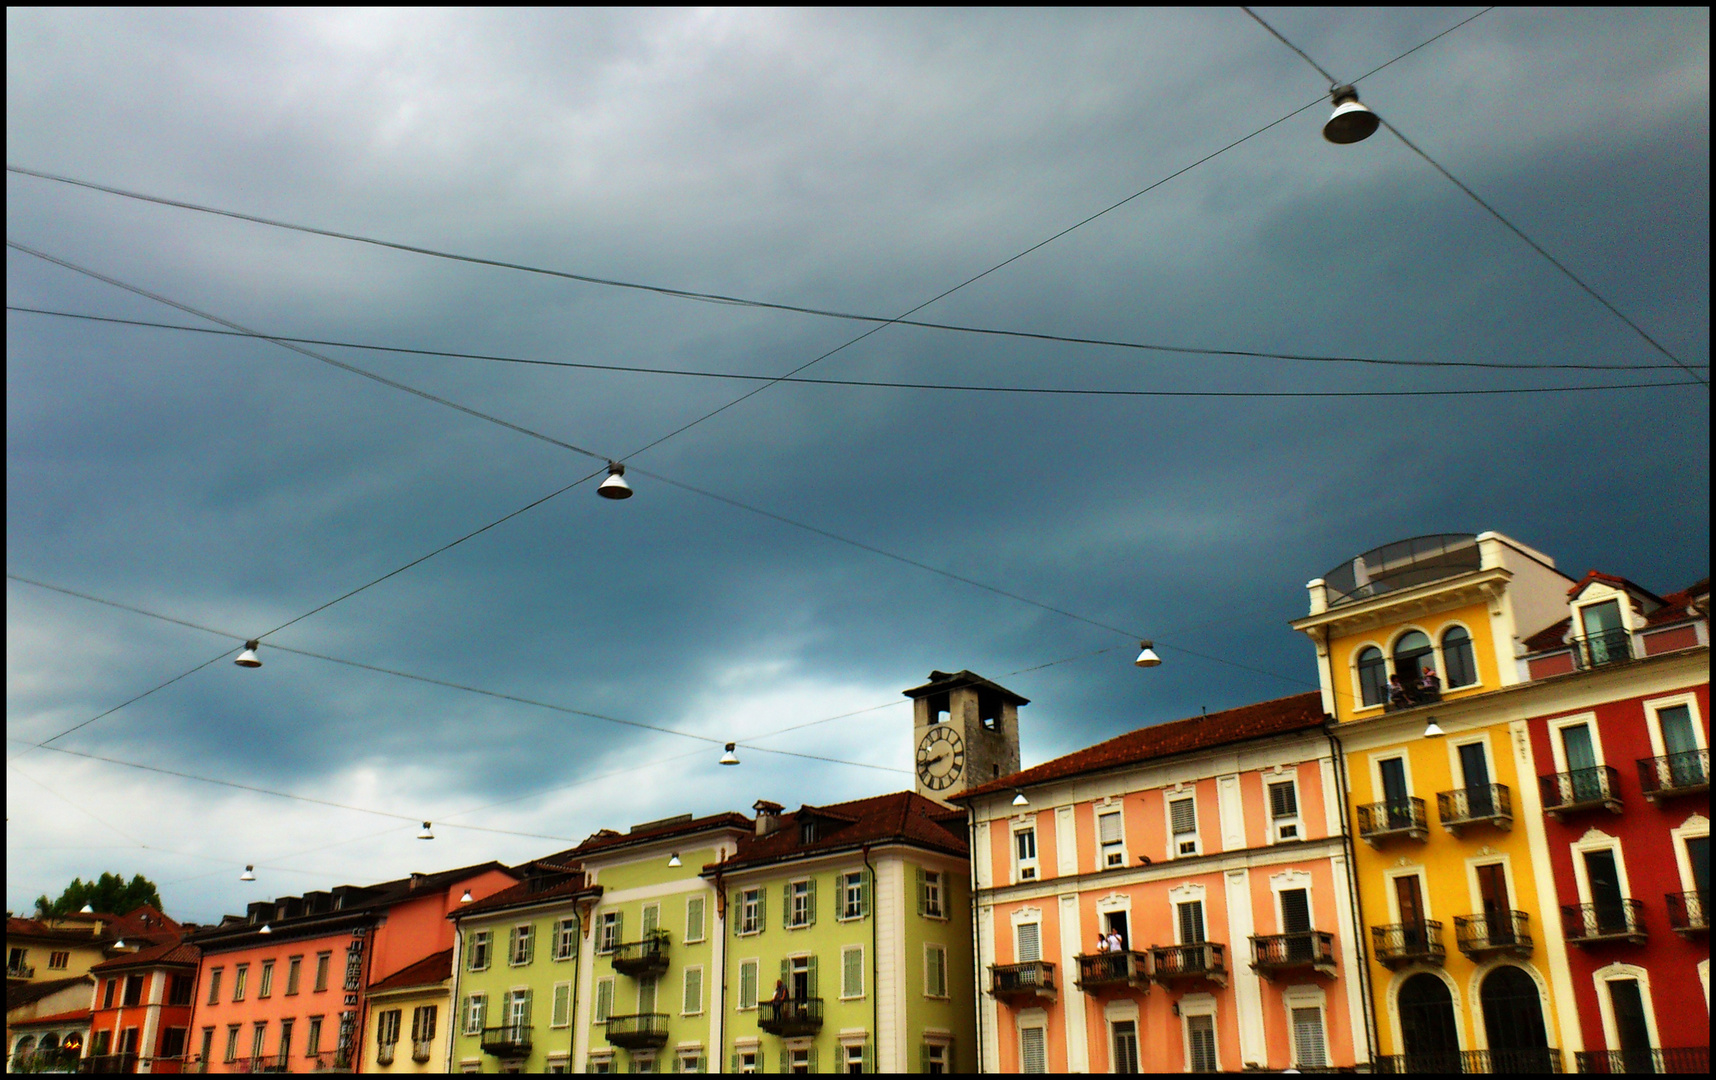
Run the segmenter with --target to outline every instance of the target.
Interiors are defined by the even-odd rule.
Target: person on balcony
[[[1125,951],[1125,945],[1117,929],[1111,928],[1106,938],[1107,946],[1107,950],[1111,953],[1120,953]]]
[[[1107,936],[1099,931],[1097,939],[1096,953],[1101,954],[1109,952],[1109,944]]]
[[[1411,705],[1411,698],[1399,674],[1397,673],[1390,678],[1387,689],[1390,704],[1397,706]]]
[[[1426,698],[1434,698],[1439,696],[1440,688],[1440,679],[1433,668],[1427,666],[1422,669],[1421,678],[1419,684],[1419,689]]]

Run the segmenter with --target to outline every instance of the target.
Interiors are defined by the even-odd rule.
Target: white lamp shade
[[[682,864],[682,860],[678,852],[672,853],[668,862],[668,867],[680,867]]]
[[[239,880],[246,882],[251,882],[256,880],[253,870],[253,865],[247,865],[241,874]]]
[[[1428,720],[1424,735],[1425,738],[1439,738],[1444,736],[1445,732],[1436,722],[1432,716]]]
[[[1140,641],[1141,652],[1134,662],[1136,666],[1144,668],[1158,666],[1163,662],[1154,650],[1152,641]]]
[[[1336,106],[1332,115],[1323,128],[1323,135],[1327,141],[1337,144],[1352,144],[1366,139],[1376,131],[1380,123],[1380,118],[1358,100],[1357,92],[1350,86],[1336,87],[1332,94]]]
[[[462,896],[459,901],[461,904],[470,903],[474,900],[472,893],[468,889],[464,891]]]
[[[271,934],[272,932],[271,928],[268,924],[264,924],[257,933],[262,934]]]
[[[80,913],[87,914],[93,914],[94,910],[91,904],[87,903],[80,908]]]
[[[249,668],[258,668],[263,665],[256,655],[256,650],[259,646],[259,642],[255,640],[247,641],[244,649],[234,661],[236,665]]]
[[[609,467],[609,474],[598,487],[597,492],[600,496],[611,499],[623,499],[630,498],[634,493],[624,478],[624,466],[617,463],[610,462]]]
[[[727,743],[725,746],[725,751],[719,762],[722,765],[734,766],[741,764],[735,752],[736,748],[736,743]]]
[[[422,830],[417,837],[420,840],[433,840],[434,838],[431,827],[431,822],[425,821],[423,824]]]
[[[1029,801],[1022,790],[1017,790],[1011,804],[1016,807],[1029,805]]]

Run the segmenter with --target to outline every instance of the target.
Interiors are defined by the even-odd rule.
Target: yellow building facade
[[[1316,645],[1325,711],[1334,718],[1362,921],[1369,929],[1367,965],[1378,1066],[1387,1071],[1542,1071],[1581,1048],[1556,894],[1541,835],[1542,813],[1524,711],[1512,689],[1527,681],[1520,659],[1524,639],[1563,616],[1571,582],[1548,557],[1498,533],[1423,536],[1364,553],[1308,584],[1310,614],[1292,624]]]

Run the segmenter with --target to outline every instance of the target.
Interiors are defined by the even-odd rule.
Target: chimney
[[[781,818],[783,807],[779,804],[760,799],[752,806],[755,813],[755,835],[763,838],[778,830],[782,824]]]

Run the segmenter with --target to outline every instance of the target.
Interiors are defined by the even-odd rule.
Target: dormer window
[[[1478,680],[1474,654],[1470,635],[1464,627],[1454,626],[1444,632],[1441,639],[1443,668],[1446,675],[1446,684],[1450,689],[1477,684]]]
[[[1587,666],[1596,667],[1613,661],[1631,659],[1630,636],[1624,622],[1618,600],[1608,600],[1579,609],[1580,621],[1583,631],[1583,656]]]
[[[818,838],[818,824],[815,819],[801,821],[800,826],[800,844],[810,844],[816,842]]]

